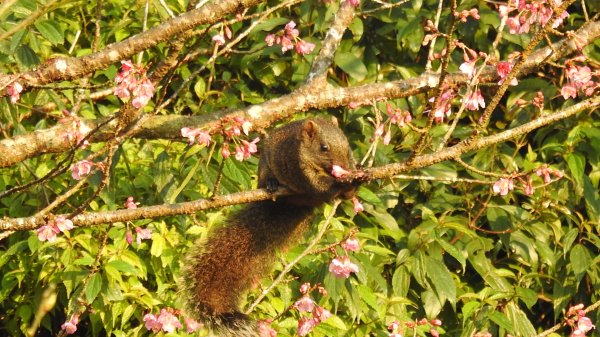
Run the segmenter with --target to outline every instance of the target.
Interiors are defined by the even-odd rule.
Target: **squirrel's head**
[[[339,196],[346,198],[351,198],[354,194],[356,187],[348,184],[342,184],[332,174],[334,166],[340,167],[346,170],[353,170],[355,166],[354,158],[350,147],[347,138],[339,127],[335,119],[331,120],[320,118],[312,118],[304,121],[300,136],[301,142],[300,150],[301,152],[300,158],[305,158],[301,161],[304,174],[310,185],[309,189],[323,194],[323,200],[329,200]]]

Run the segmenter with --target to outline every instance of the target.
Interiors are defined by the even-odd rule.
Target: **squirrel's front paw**
[[[274,178],[268,178],[266,182],[266,186],[265,187],[268,192],[272,193],[276,192],[280,185],[278,181]]]

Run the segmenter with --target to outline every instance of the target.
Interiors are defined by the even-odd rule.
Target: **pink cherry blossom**
[[[231,154],[230,149],[229,151],[229,146],[226,142],[221,149],[221,154],[223,158],[228,159]]]
[[[434,319],[430,320],[430,323],[434,326],[442,326],[442,322],[441,320],[436,318],[437,319]]]
[[[295,302],[293,306],[301,312],[311,312],[313,311],[315,307],[315,303],[309,296],[305,295],[304,296]]]
[[[154,332],[159,332],[162,328],[162,323],[158,321],[157,317],[153,314],[147,313],[149,314],[144,315],[143,320],[145,322],[145,326],[148,330],[152,330]]]
[[[218,34],[212,37],[212,41],[214,42],[216,46],[220,46],[225,44],[225,38],[222,34]]]
[[[564,99],[572,98],[576,98],[577,96],[577,89],[574,84],[568,83],[567,82],[561,89],[561,95],[562,95]]]
[[[188,317],[184,317],[184,322],[186,326],[186,331],[188,334],[194,332],[205,325],[202,324],[193,319]]]
[[[177,317],[168,310],[164,309],[161,309],[161,312],[157,319],[158,323],[159,321],[162,326],[162,330],[165,332],[169,332],[167,333],[173,332],[177,329],[182,328],[182,325]]]
[[[258,329],[259,337],[276,337],[277,335],[277,331],[270,327],[270,321],[261,320],[259,321],[258,322]]]
[[[593,325],[591,319],[587,317],[583,316],[584,317],[580,317],[577,323],[579,323],[578,324],[577,328],[583,332],[586,333],[591,330],[595,328],[595,325]]]
[[[61,330],[65,330],[66,334],[72,334],[76,332],[77,330],[77,325],[79,322],[79,314],[76,314],[72,316],[72,318],[61,325]]]
[[[20,97],[20,93],[22,92],[23,88],[23,87],[19,82],[15,81],[5,87],[6,92],[10,97],[10,101],[13,105],[14,104],[18,101]]]
[[[313,330],[314,326],[315,326],[319,323],[313,318],[303,317],[301,317],[298,322],[298,335],[301,336],[305,336]]]
[[[335,177],[336,178],[340,178],[345,176],[351,173],[352,172],[345,169],[338,165],[333,165],[332,168],[331,175]]]
[[[57,216],[54,220],[49,222],[49,223],[53,223],[56,228],[61,232],[67,231],[74,228],[73,222],[63,216]]]
[[[476,58],[472,60],[468,60],[464,62],[459,66],[459,70],[470,78],[474,77],[476,73],[476,63],[477,59]]]
[[[429,332],[432,337],[439,337],[439,332],[434,328],[430,328]]]
[[[315,48],[315,44],[299,39],[296,43],[295,48],[298,54],[303,55],[310,54],[313,50]]]
[[[400,324],[400,322],[398,321],[394,321],[390,323],[387,328],[390,331],[395,331],[399,328]]]
[[[146,70],[142,67],[135,66],[130,60],[121,61],[121,71],[115,77],[115,81],[117,85],[114,91],[115,94],[124,101],[126,101],[133,96],[132,105],[137,108],[145,107],[154,94],[155,88],[153,84],[146,76]]]
[[[47,224],[37,229],[37,235],[39,240],[42,241],[55,242],[56,240],[56,234],[60,232],[60,230],[53,225],[51,225]]]
[[[147,229],[143,229],[139,227],[135,227],[136,234],[136,241],[138,245],[140,245],[142,240],[147,239],[151,239],[152,237],[152,233],[151,229],[145,228]]]
[[[356,7],[360,6],[360,0],[346,0],[344,1],[348,2],[351,6]]]
[[[478,89],[477,89],[465,97],[465,105],[468,110],[479,110],[479,108],[485,108],[485,102],[480,90]]]
[[[90,174],[92,168],[95,164],[92,162],[87,160],[83,160],[78,162],[71,168],[72,174],[72,178],[76,180],[80,180],[81,178]]]
[[[493,184],[493,192],[502,196],[506,196],[508,193],[514,189],[514,186],[512,178],[501,178]]]
[[[340,258],[334,258],[331,263],[329,267],[329,271],[333,273],[335,277],[342,278],[348,278],[352,272],[354,273],[358,273],[359,269],[357,265],[351,262],[348,256],[344,256]]]
[[[126,230],[125,236],[126,242],[130,245],[132,244],[133,240],[132,234],[131,230],[127,229],[129,230]]]
[[[350,251],[355,252],[359,251],[360,247],[360,241],[354,237],[351,237],[342,243],[341,247],[347,251]]]
[[[321,322],[331,317],[332,316],[331,312],[326,309],[322,307],[317,305],[314,310],[313,313],[313,320],[314,318],[317,322]]]
[[[570,337],[585,337],[585,332],[584,332],[581,330],[577,328],[572,332],[572,333]]]
[[[265,42],[266,42],[268,46],[273,46],[275,43],[276,42],[276,38],[274,34],[268,34],[265,38]]]
[[[533,195],[534,191],[534,185],[533,187],[531,176],[528,176],[528,178],[524,185],[524,193],[529,196]]]
[[[124,204],[124,207],[128,209],[136,209],[137,207],[140,203],[135,201],[133,196],[129,196]]]
[[[497,65],[497,72],[500,78],[500,80],[497,84],[502,84],[512,69],[514,65],[510,62],[506,61],[499,61]],[[515,87],[518,83],[518,81],[516,77],[515,77],[511,80],[510,85]]]
[[[300,293],[305,294],[307,294],[310,289],[311,286],[310,283],[307,282],[302,284],[299,289]]]

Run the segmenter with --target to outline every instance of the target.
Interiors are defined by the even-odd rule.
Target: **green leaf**
[[[58,45],[63,43],[64,39],[63,31],[60,26],[57,22],[48,20],[42,21],[36,21],[34,24],[38,31],[53,45]]]
[[[152,256],[156,256],[157,257],[161,255],[165,247],[165,239],[161,235],[157,233],[153,233],[152,236],[152,244],[150,252]]]
[[[536,331],[525,313],[519,308],[515,302],[511,301],[506,307],[506,314],[508,318],[511,322],[514,327],[514,331],[517,336],[536,336]]]
[[[121,260],[114,260],[109,262],[104,266],[109,266],[119,271],[124,273],[128,273],[132,274],[136,272],[136,269],[129,263],[125,261]]]
[[[92,275],[85,289],[85,294],[87,303],[92,303],[99,293],[101,291],[103,282],[102,275],[98,272]]]
[[[286,25],[289,21],[289,19],[284,17],[276,17],[264,21],[255,26],[252,30],[252,33],[259,31],[270,31],[279,26]]]
[[[199,99],[203,99],[205,97],[206,91],[206,85],[202,77],[199,77],[194,86],[194,91],[197,96]]]
[[[357,284],[356,288],[360,296],[363,301],[364,302],[377,312],[381,309],[377,302],[375,295],[373,293],[372,289],[368,287],[361,284]]]
[[[583,178],[585,174],[585,165],[586,161],[584,156],[579,153],[572,153],[566,156],[566,160],[573,179],[577,184],[578,187],[581,188],[583,187]]]
[[[359,41],[363,34],[364,29],[363,22],[361,18],[357,16],[352,21],[348,27],[348,29],[352,32],[354,41]]]
[[[447,299],[450,303],[455,303],[456,299],[456,286],[451,274],[445,265],[440,261],[426,256],[425,261],[425,267],[428,278],[433,285],[440,302],[443,305]]]
[[[575,244],[571,250],[570,259],[571,265],[576,276],[579,278],[585,274],[591,264],[592,260],[591,256],[587,248],[580,244]]]
[[[361,59],[357,57],[353,54],[348,52],[337,52],[334,58],[334,61],[336,65],[353,78],[358,81],[362,81],[367,75],[368,71]]]
[[[31,68],[39,64],[39,60],[37,56],[33,50],[27,45],[23,45],[18,47],[16,51],[16,58],[19,63],[25,68]]]

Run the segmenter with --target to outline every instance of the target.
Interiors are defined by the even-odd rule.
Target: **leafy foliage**
[[[444,324],[436,330],[447,336],[472,336],[475,332],[488,331],[495,336],[532,336],[560,323],[569,307],[578,303],[591,304],[600,301],[600,124],[597,110],[590,110],[500,143],[461,156],[469,165],[450,160],[410,172],[408,176],[373,181],[360,187],[357,195],[366,209],[356,215],[350,202],[343,202],[313,254],[308,255],[261,301],[251,314],[260,319],[278,318],[271,325],[282,336],[296,335],[300,312],[290,309],[302,295],[299,289],[303,283],[320,284],[327,292],[316,295],[315,301],[334,315],[315,327],[312,336],[388,336],[388,324],[399,320],[405,336],[413,333],[404,323],[439,318]],[[144,327],[144,316],[168,307],[185,317],[178,285],[184,255],[205,237],[210,227],[223,221],[231,209],[216,209],[200,213],[79,227],[59,234],[55,242],[41,242],[35,231],[19,231],[0,241],[0,335],[56,335],[73,314],[82,313],[76,328],[79,335],[137,336],[155,334]],[[184,42],[180,65],[164,78],[145,111],[160,115],[209,115],[226,108],[240,108],[285,95],[303,83],[340,4],[308,0],[270,14],[230,51],[210,62],[217,49],[211,37],[224,31],[200,26]],[[253,189],[256,184],[257,158],[241,162],[221,155],[222,139],[215,137],[209,146],[187,145],[178,133],[153,139],[129,138],[115,151],[106,183],[100,169],[93,170],[87,183],[51,213],[68,214],[91,199],[86,212],[121,210],[130,195],[143,206],[186,201]],[[167,8],[153,1],[146,21],[143,1],[74,2],[19,0],[7,11],[0,11],[0,71],[10,75],[32,70],[59,55],[81,57],[139,33],[169,19]],[[364,2],[349,26],[333,58],[328,83],[343,87],[413,78],[426,71],[428,48],[421,44],[428,33],[421,21],[436,17],[437,1],[423,0],[379,10],[380,2]],[[406,97],[296,114],[297,118],[318,113],[336,116],[351,142],[355,157],[375,167],[406,161],[428,123],[434,91]],[[0,98],[1,130],[6,139],[60,125],[64,110],[75,110],[82,119],[95,120],[116,114],[124,103],[111,93],[94,99],[89,94],[113,87],[119,63],[76,80],[28,89],[14,105],[8,96]],[[496,134],[575,104],[560,94],[566,79],[559,64],[543,64],[536,72],[520,78],[517,86],[511,86],[492,115],[487,134]],[[459,3],[457,11],[478,8],[480,19],[457,23],[455,37],[469,47],[505,61],[510,53],[525,49],[533,34],[510,34],[507,27],[497,48],[492,44],[501,22],[496,4],[466,0]],[[30,182],[64,166],[97,155],[104,159],[106,142],[95,142],[84,149],[39,155],[0,170],[0,192]],[[68,192],[75,183],[68,171],[34,186],[0,198],[0,216],[16,218],[32,216]],[[279,30],[293,19],[303,39],[316,45],[314,53],[302,55],[265,42],[266,36]],[[283,254],[270,277],[262,279],[243,304],[250,305],[289,261],[302,253],[323,222],[328,207],[320,211],[307,240]],[[389,145],[377,137],[377,121],[389,107],[411,112],[412,126],[390,126]],[[467,111],[460,116],[448,144],[456,144],[474,132],[482,111]],[[572,5],[562,30],[576,30],[586,20],[582,6],[589,12],[598,12],[598,4],[583,1]],[[146,50],[137,58],[153,70],[171,51],[176,41],[166,41]],[[347,254],[360,271],[348,278],[336,278],[327,268],[334,257]],[[428,134],[432,151],[444,140],[461,102],[456,98],[450,120],[434,123]],[[514,177],[515,189],[503,197],[492,190],[499,176]],[[581,50],[597,73],[600,56],[600,39]],[[340,245],[354,229],[361,244],[359,252],[347,253]],[[446,32],[451,23],[452,11],[444,1],[439,29]],[[234,20],[227,26],[235,36],[248,28],[252,20]],[[463,53],[458,49],[451,56],[447,71],[458,72]],[[128,234],[136,236],[136,228],[152,230],[151,239],[128,242]],[[168,9],[178,14],[191,7],[186,2],[167,1]],[[565,177],[552,176],[549,182],[535,172],[545,165]],[[480,87],[486,101],[498,90],[494,82]],[[243,14],[262,13],[279,3],[270,1]],[[546,98],[541,109],[531,103],[539,91]],[[168,109],[152,110],[177,92]],[[417,335],[430,335],[428,325],[417,326]],[[440,35],[434,51],[439,54],[446,45]],[[536,190],[531,194],[525,191],[528,176]],[[597,311],[588,314],[598,326],[600,319]],[[167,335],[186,335],[185,328]],[[456,90],[461,97],[467,93],[463,86]],[[16,26],[38,14],[28,25]],[[435,59],[432,68],[441,67],[441,60]],[[100,25],[97,41],[94,24]]]

